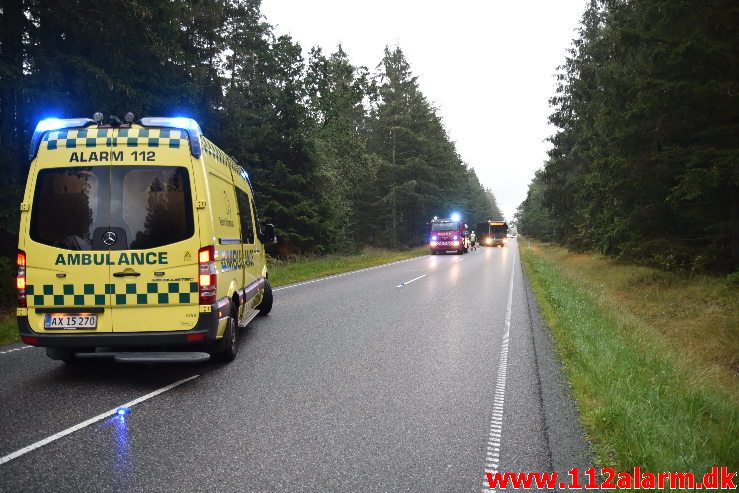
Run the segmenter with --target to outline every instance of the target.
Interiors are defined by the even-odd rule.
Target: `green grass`
[[[395,252],[377,249],[367,249],[361,254],[347,256],[337,255],[331,255],[316,257],[297,258],[292,260],[271,260],[269,265],[270,273],[269,277],[271,285],[275,287],[360,269],[424,255],[428,253],[427,246],[413,249]]]
[[[710,279],[684,279],[642,267],[623,265],[596,255],[569,253],[563,249],[522,239],[519,243],[524,264],[563,363],[579,407],[582,421],[593,444],[599,465],[627,471],[636,465],[651,471],[692,471],[703,474],[713,465],[724,465],[736,470],[739,462],[739,390],[736,371],[737,331],[737,291],[725,283]],[[716,341],[727,346],[715,355]]]
[[[19,341],[18,328],[15,314],[7,312],[0,312],[0,345],[10,344]]]

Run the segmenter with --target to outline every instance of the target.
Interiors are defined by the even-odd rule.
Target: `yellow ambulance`
[[[226,361],[234,360],[238,345],[238,330],[259,314],[267,314],[273,306],[264,246],[276,242],[274,225],[259,225],[250,179],[242,167],[205,137],[193,119],[151,117],[135,122],[132,114],[104,121],[99,112],[93,118],[49,119],[39,122],[32,138],[29,152],[30,170],[22,204],[17,262],[18,324],[21,338],[26,344],[45,347],[49,357],[67,362],[106,357],[128,363],[200,362],[213,356]]]

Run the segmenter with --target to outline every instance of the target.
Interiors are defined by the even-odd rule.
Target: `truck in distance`
[[[478,233],[477,235],[481,244],[487,246],[500,246],[502,247],[506,245],[509,228],[505,221],[491,221],[479,223],[477,225]]]

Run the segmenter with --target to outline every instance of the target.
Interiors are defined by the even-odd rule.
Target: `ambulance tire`
[[[65,364],[72,365],[78,365],[86,360],[75,358],[75,353],[78,350],[74,348],[52,347],[46,347],[46,355],[51,359],[64,362]]]
[[[212,358],[217,361],[226,362],[230,362],[235,359],[238,351],[238,327],[236,315],[232,314],[227,320],[227,326],[224,334],[225,346],[222,350],[212,355]]]
[[[458,250],[456,253],[459,255],[461,255],[465,253],[466,252],[462,249],[463,250]]]
[[[265,287],[262,300],[257,307],[260,316],[267,315],[271,311],[273,303],[273,295],[271,286],[268,280],[265,280]]]

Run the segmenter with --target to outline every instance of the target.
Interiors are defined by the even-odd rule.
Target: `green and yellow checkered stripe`
[[[27,299],[29,307],[72,306],[100,306],[108,304],[109,295],[113,306],[132,305],[162,305],[193,304],[198,303],[198,282],[152,282],[150,283],[129,283],[118,285],[108,283],[102,284],[84,284],[80,285],[66,284],[57,285],[51,284],[36,285],[28,284],[27,289]]]
[[[65,129],[46,133],[43,138],[41,148],[46,150],[67,149],[79,149],[99,147],[156,147],[177,148],[186,147],[188,140],[188,136],[186,132],[176,129],[150,128],[121,128],[117,129],[99,128],[84,128],[80,129]]]

